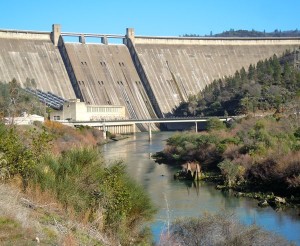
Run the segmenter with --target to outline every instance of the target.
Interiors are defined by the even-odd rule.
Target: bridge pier
[[[79,42],[83,44],[85,44],[86,43],[85,38],[84,34],[83,36],[82,34],[79,38]]]
[[[107,45],[108,44],[108,40],[106,36],[102,36],[104,37],[101,37],[101,43]]]
[[[55,47],[57,47],[59,43],[59,39],[61,35],[61,26],[58,24],[53,24],[52,26],[51,39]]]
[[[149,138],[149,142],[152,138],[152,134],[151,127],[151,123],[149,123],[148,126]]]
[[[136,132],[136,124],[134,122],[132,125],[132,131],[134,135]]]
[[[197,125],[197,121],[195,121],[195,131],[197,134],[198,130]]]
[[[105,125],[103,123],[103,137],[106,141],[107,137],[107,130]]]

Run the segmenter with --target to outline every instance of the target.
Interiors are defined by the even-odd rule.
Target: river
[[[165,140],[173,134],[172,132],[158,132],[152,134],[152,140],[149,141],[147,133],[139,133],[127,139],[107,144],[102,147],[102,151],[105,159],[110,162],[117,159],[123,159],[129,173],[138,183],[142,184],[151,197],[153,201],[159,209],[154,221],[151,226],[156,242],[158,242],[163,228],[171,221],[178,217],[197,217],[206,212],[214,213],[225,210],[234,213],[241,222],[247,224],[252,224],[254,223],[267,230],[273,231],[300,246],[300,218],[295,211],[276,212],[271,207],[263,208],[257,207],[257,201],[253,199],[243,198],[238,198],[223,192],[215,189],[213,184],[209,184],[202,182],[196,187],[190,183],[179,181],[173,179],[174,169],[164,164],[158,165],[150,156],[158,151],[162,150],[165,144]]]

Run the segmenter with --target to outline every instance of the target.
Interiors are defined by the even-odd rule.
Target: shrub
[[[210,118],[208,122],[207,123],[207,129],[208,131],[217,130],[221,130],[226,128],[226,125],[221,121],[217,118]]]
[[[17,129],[14,127],[8,127],[3,133],[1,140],[0,146],[0,150],[3,154],[3,158],[7,161],[3,162],[1,167],[6,173],[6,177],[14,177],[15,175],[19,175],[22,177],[23,187],[24,191],[27,188],[29,179],[32,177],[32,172],[35,165],[39,162],[46,151],[48,143],[51,139],[45,131],[38,132],[33,129],[27,132],[27,142],[22,139],[19,135]]]
[[[294,245],[279,236],[278,236],[273,233],[266,231],[255,225],[246,226],[238,222],[234,215],[224,212],[215,214],[205,214],[201,217],[197,218],[191,218],[179,219],[171,224],[169,232],[164,232],[163,236],[158,246],[185,245],[213,245],[238,245],[242,246],[253,245],[266,245],[273,246]]]
[[[157,158],[161,161],[163,155],[167,162],[173,162],[176,164],[183,162],[190,161],[197,161],[203,164],[204,169],[209,168],[214,169],[217,162],[220,161],[223,152],[226,146],[222,143],[222,139],[216,135],[210,134],[211,135],[205,134],[184,133],[180,134],[176,134],[167,140],[167,144],[163,151],[157,155],[153,156]]]
[[[225,160],[218,164],[218,166],[220,169],[222,174],[225,178],[226,184],[227,185],[230,187],[234,186],[238,180],[243,180],[243,176],[245,172],[245,168],[242,166],[234,163],[227,159],[225,159]]]
[[[294,135],[296,138],[300,139],[300,127],[298,127],[295,132]]]
[[[36,184],[41,186],[45,190],[52,190],[56,195],[58,200],[63,204],[66,209],[73,209],[78,216],[83,216],[88,213],[88,218],[89,222],[94,223],[96,227],[101,228],[124,243],[138,238],[141,231],[141,223],[145,221],[150,220],[155,211],[149,197],[142,188],[130,179],[125,170],[125,167],[120,161],[106,167],[104,162],[97,149],[89,148],[77,148],[63,152],[59,157],[51,156],[46,157],[42,164],[36,166],[35,172]]]

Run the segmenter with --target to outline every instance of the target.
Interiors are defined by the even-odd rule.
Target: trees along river
[[[148,141],[148,133],[139,133],[127,139],[107,144],[101,147],[105,160],[112,161],[118,159],[124,160],[129,173],[135,180],[141,184],[150,195],[153,201],[157,206],[159,210],[151,226],[156,241],[159,241],[162,230],[167,228],[168,223],[179,217],[197,217],[206,212],[216,213],[221,211],[233,212],[241,222],[249,225],[254,223],[266,230],[272,231],[297,244],[300,245],[300,218],[295,210],[275,212],[271,207],[261,208],[257,206],[257,200],[241,197],[235,197],[227,192],[223,192],[215,189],[215,185],[202,182],[196,183],[174,180],[173,176],[176,171],[174,168],[163,164],[159,165],[151,158],[151,155],[162,150],[165,144],[165,140],[173,134],[172,132],[158,132],[153,134],[151,141]]]

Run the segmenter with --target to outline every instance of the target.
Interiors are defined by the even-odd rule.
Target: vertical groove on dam
[[[126,106],[127,116],[134,119],[142,119],[156,117],[147,94],[142,85],[139,77],[136,71],[128,50],[125,45],[84,44],[76,43],[64,43],[65,47],[73,69],[79,87],[84,101],[89,104],[101,104],[122,105]]]
[[[227,43],[227,42],[222,43],[222,40],[210,41],[210,44],[186,44],[183,40],[173,44],[171,40],[168,41],[151,39],[148,40],[135,37],[135,50],[136,52],[150,87],[163,116],[165,117],[171,114],[175,107],[179,105],[181,101],[186,101],[189,95],[196,94],[202,90],[215,79],[217,79],[232,75],[243,67],[247,70],[250,64],[255,64],[260,60],[268,59],[274,55],[281,55],[287,50],[292,50],[300,45],[300,42],[296,40],[294,44],[285,44],[254,41],[252,45],[250,41],[244,45],[243,41]],[[182,45],[177,43],[182,41]]]
[[[25,87],[25,83],[27,78],[35,80],[37,88],[45,92],[51,92],[66,99],[73,98],[75,97],[74,91],[72,87],[58,48],[54,46],[50,39],[50,35],[42,34],[38,35],[26,34],[19,34],[1,33],[0,31],[0,79],[2,82],[9,83],[14,77],[22,87]]]
[[[24,87],[27,78],[35,80],[38,89],[51,92],[66,99],[79,98],[88,104],[105,105],[121,105],[126,107],[126,118],[139,119],[144,119],[170,116],[175,108],[183,101],[187,100],[190,95],[197,94],[214,80],[232,75],[243,67],[247,70],[250,64],[255,64],[260,60],[268,59],[275,54],[280,56],[287,50],[292,50],[300,47],[300,38],[294,38],[256,38],[227,38],[222,39],[212,38],[149,37],[139,36],[134,37],[134,29],[129,29],[126,36],[112,35],[113,37],[124,38],[126,45],[120,44],[99,44],[85,43],[84,34],[71,33],[61,33],[58,25],[54,25],[53,33],[24,31],[0,30],[0,81],[7,83],[14,78]],[[65,43],[62,34],[81,38],[82,43]],[[101,37],[107,41],[107,35],[93,35],[97,38]],[[85,34],[88,38],[94,34]],[[143,130],[146,126],[139,126]]]

